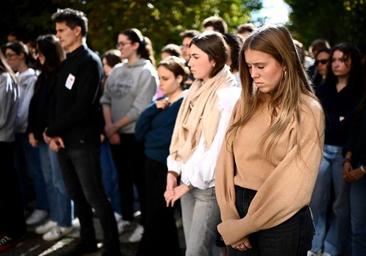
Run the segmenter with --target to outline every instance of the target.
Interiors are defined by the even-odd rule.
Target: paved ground
[[[43,240],[40,235],[36,235],[32,230],[32,228],[28,228],[28,231],[24,239],[14,248],[10,251],[5,253],[0,253],[1,256],[58,256],[62,251],[73,243],[78,242],[78,229],[68,236],[58,241],[54,242],[47,242]],[[134,226],[130,226],[132,227],[124,233],[120,235],[121,247],[121,251],[123,255],[128,256],[135,256],[138,244],[139,243],[133,243],[127,242],[128,238],[131,234],[133,230]],[[100,227],[98,221],[95,221],[95,225],[97,232],[97,238],[100,239],[101,237]],[[184,246],[183,233],[180,228],[180,235],[182,247],[182,252]],[[98,256],[101,254],[99,252],[97,253],[89,254],[84,256]],[[101,247],[101,244],[97,245]]]

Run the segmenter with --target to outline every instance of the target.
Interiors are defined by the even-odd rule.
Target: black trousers
[[[4,233],[7,235],[11,236],[15,239],[17,239],[24,235],[26,229],[23,210],[19,184],[19,178],[16,171],[14,167],[14,143],[10,142],[0,142],[0,213],[0,233]]]
[[[146,218],[145,231],[139,246],[137,255],[140,256],[150,255],[171,256],[177,256],[181,255],[176,224],[175,225],[174,211],[174,207],[166,207],[166,203],[164,197],[164,193],[166,188],[167,168],[166,164],[157,161],[146,157],[145,164],[145,192],[146,210],[145,214]]]
[[[253,248],[242,252],[231,247],[228,247],[228,255],[231,256],[306,256],[308,250],[310,250],[314,231],[310,210],[308,205],[300,210],[292,217],[286,221],[272,228],[259,231],[249,235],[249,240]],[[247,213],[250,204],[256,193],[256,191],[235,186],[236,198],[236,207],[239,213],[240,217],[244,217]]]
[[[122,216],[124,220],[133,220],[134,208],[134,184],[138,193],[138,199],[140,204],[141,216],[141,222],[144,226],[145,203],[144,188],[143,182],[144,184],[144,157],[143,144],[136,141],[134,134],[120,134],[121,141],[121,145],[111,145],[112,156],[117,168],[119,177],[119,184]]]
[[[100,158],[99,147],[83,145],[82,146],[73,148],[67,147],[58,152],[58,157],[64,180],[66,189],[74,203],[75,211],[80,223],[80,237],[82,243],[96,243],[95,232],[93,224],[93,218],[92,207],[95,211],[96,215],[100,222],[104,234],[103,243],[103,250],[109,253],[109,255],[120,255],[120,246],[116,222],[114,216],[110,203],[107,198],[102,183],[100,165]]]

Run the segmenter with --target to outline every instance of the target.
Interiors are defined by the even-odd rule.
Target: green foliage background
[[[139,29],[152,40],[155,51],[159,52],[163,45],[173,42],[180,44],[179,33],[186,29],[194,29],[201,30],[201,24],[204,18],[213,15],[220,15],[226,20],[229,26],[232,31],[240,24],[248,21],[252,10],[261,8],[260,0],[187,0],[183,1],[169,0],[152,0],[148,1],[138,0],[121,0],[117,1],[105,0],[17,0],[7,0],[0,4],[4,6],[0,8],[0,17],[3,28],[1,31],[0,38],[4,41],[7,33],[11,31],[16,31],[24,35],[25,39],[33,39],[38,35],[46,33],[54,33],[54,24],[50,23],[50,15],[58,9],[67,7],[74,8],[84,11],[87,15],[89,20],[89,25],[88,44],[95,50],[102,52],[114,47],[118,33],[130,27],[135,27]]]
[[[345,41],[352,42],[360,46],[366,44],[366,0],[284,0],[292,8],[292,12],[290,15],[290,22],[289,27],[297,39],[301,41],[306,45],[310,45],[311,41],[317,38],[323,38],[329,40],[332,45],[339,42]]]

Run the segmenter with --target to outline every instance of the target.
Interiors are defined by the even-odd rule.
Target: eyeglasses
[[[131,44],[131,42],[119,42],[116,44],[116,48],[123,47],[127,45]]]
[[[13,58],[11,57],[18,55],[15,53],[5,53],[6,60],[7,59]]]
[[[321,60],[316,60],[315,63],[316,67],[319,63],[323,65],[324,65],[328,63],[329,59],[319,59]]]

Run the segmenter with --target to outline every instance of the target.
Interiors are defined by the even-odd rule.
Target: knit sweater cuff
[[[224,240],[225,244],[228,245],[232,245],[238,242],[245,237],[252,233],[256,232],[257,231],[256,222],[250,217],[252,216],[247,216],[241,219],[229,219],[224,221],[220,224],[218,226],[218,230]]]

